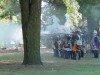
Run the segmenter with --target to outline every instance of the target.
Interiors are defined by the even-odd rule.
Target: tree
[[[22,28],[23,34],[24,48],[24,59],[23,64],[26,64],[24,65],[29,64],[42,64],[40,56],[40,22],[41,8],[41,0],[20,0],[21,9],[22,19]]]
[[[12,20],[16,21],[13,19],[13,16],[15,16],[17,20],[18,23],[20,21],[18,20],[20,17],[19,18],[20,12],[19,0],[0,0],[0,19]]]
[[[81,12],[83,16],[85,16],[87,18],[87,22],[88,32],[91,39],[92,33],[94,30],[99,30],[99,26],[100,14],[99,15],[100,10],[100,6],[99,3],[100,5],[100,0],[77,0],[80,6],[79,12]]]
[[[58,33],[53,31],[53,30],[57,31],[53,28],[52,29],[50,28],[56,24],[54,24],[54,17],[53,19],[54,15],[57,19],[57,20],[55,18],[55,22],[56,21],[59,20],[58,24],[55,25],[59,25],[64,25],[66,21],[65,15],[66,13],[66,7],[62,0],[43,0],[44,3],[46,3],[45,6],[42,7],[42,11],[41,12],[42,16],[41,23],[43,31],[47,31],[46,30],[50,31],[50,34],[48,35],[43,35],[41,36],[41,40],[42,44],[43,44],[48,48],[52,48],[52,43],[51,45],[52,41],[52,37],[53,38],[57,35],[52,34],[54,33]],[[48,29],[49,26],[50,29]]]
[[[74,26],[77,27],[78,27],[79,22],[82,16],[81,17],[81,13],[78,12],[79,8],[79,6],[76,0],[63,0],[63,1],[65,4],[67,9],[67,13],[70,17],[71,21],[72,21]]]
[[[50,19],[51,21],[52,17],[50,16],[55,15],[56,15],[56,17],[60,20],[60,24],[63,25],[66,21],[65,17],[66,11],[66,7],[62,0],[43,0],[43,1],[48,3],[43,9],[42,7],[43,16],[43,20],[47,22],[46,20]]]

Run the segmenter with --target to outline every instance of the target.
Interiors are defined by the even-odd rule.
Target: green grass
[[[23,60],[23,53],[18,52],[18,53],[7,54],[7,55],[0,56],[0,60]]]
[[[22,65],[23,55],[23,53],[19,52],[20,53],[16,53],[9,55],[10,54],[6,55],[0,56],[0,75],[100,75],[100,58],[95,59],[95,58],[90,57],[92,56],[86,56],[80,60],[75,60],[65,59],[53,57],[52,54],[46,53],[48,54],[43,54],[41,55],[43,63],[44,64],[40,66],[39,64],[39,66],[33,65]],[[6,63],[7,62],[9,63]]]

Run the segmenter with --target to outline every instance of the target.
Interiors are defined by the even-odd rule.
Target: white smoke
[[[16,44],[18,44],[22,39],[22,29],[21,25],[15,24],[15,23],[11,21],[7,22],[4,22],[0,21],[0,47],[3,46],[9,47],[12,42],[12,41]]]
[[[52,16],[52,20],[53,22],[51,26],[50,24],[52,23],[49,22],[50,20],[48,22],[48,25],[46,29],[46,32],[51,33],[51,34],[58,33],[71,34],[71,29],[70,31],[71,24],[66,21],[64,25],[61,25],[59,24],[60,20],[54,15]],[[66,15],[66,19],[69,19],[67,17]]]

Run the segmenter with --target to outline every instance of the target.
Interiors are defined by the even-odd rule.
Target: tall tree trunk
[[[9,20],[13,21],[12,20],[12,16],[14,15],[10,14],[9,16]]]
[[[21,9],[22,17],[22,29],[23,33],[24,47],[24,59],[23,64],[42,64],[40,56],[40,22],[41,8],[41,0],[20,0]]]

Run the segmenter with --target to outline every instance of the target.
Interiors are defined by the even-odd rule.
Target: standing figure
[[[97,34],[97,31],[95,30],[94,29],[92,42],[93,46],[93,50],[94,58],[98,58],[99,54],[98,51],[100,48],[100,42],[99,38]]]
[[[73,59],[76,60],[76,59],[80,60],[80,56],[81,58],[80,53],[82,42],[80,39],[81,38],[79,34],[79,31],[76,31],[72,37],[72,45],[73,55]]]
[[[67,59],[71,58],[71,50],[72,52],[71,47],[71,37],[67,35],[65,39],[64,38],[63,49],[64,58]]]
[[[63,57],[63,43],[62,39],[59,39],[58,42],[58,49],[59,57]]]
[[[59,57],[58,48],[58,42],[56,41],[52,41],[52,45],[54,53],[54,55],[55,57]]]

